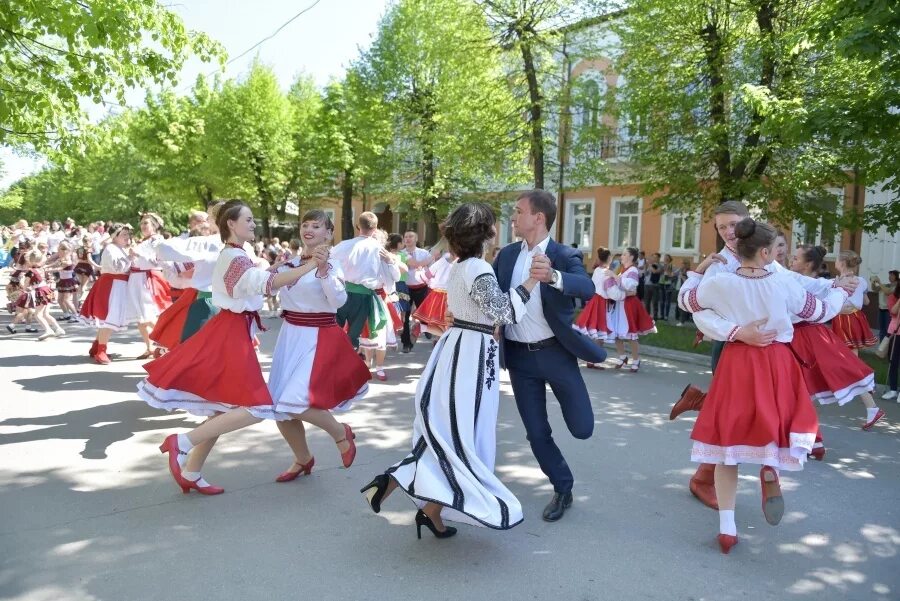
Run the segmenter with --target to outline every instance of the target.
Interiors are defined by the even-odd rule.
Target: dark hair
[[[746,205],[739,201],[725,201],[716,206],[714,210],[714,215],[726,214],[730,214],[749,217],[750,213]]]
[[[134,230],[130,224],[112,223],[108,229],[108,233],[111,239],[117,237],[122,230],[126,230],[130,233]]]
[[[632,257],[632,262],[636,264],[638,259],[639,251],[636,247],[626,247],[624,255],[626,253]]]
[[[768,224],[763,222],[758,222],[748,217],[741,220],[735,227],[735,234],[738,239],[736,250],[739,256],[745,259],[752,259],[761,248],[767,248],[771,247],[775,240],[777,234],[775,228]]]
[[[524,198],[528,199],[532,214],[542,213],[545,217],[546,226],[548,230],[553,226],[557,212],[557,206],[556,199],[551,193],[541,189],[535,189],[520,194],[517,200]]]
[[[327,230],[334,232],[334,224],[328,214],[322,210],[314,209],[306,212],[301,219],[301,223],[308,221],[313,221],[323,223]]]
[[[388,250],[394,250],[398,248],[403,245],[403,236],[397,233],[393,233],[388,236],[387,241],[385,247]]]
[[[601,263],[605,263],[609,261],[611,255],[611,251],[607,248],[603,247],[599,247],[597,250],[597,258]]]
[[[482,256],[485,242],[491,239],[494,235],[495,216],[493,211],[488,205],[481,203],[465,203],[454,210],[440,226],[441,232],[446,239],[450,250],[461,261],[469,258]]]
[[[231,234],[228,225],[228,220],[237,220],[242,209],[251,207],[244,201],[239,199],[233,199],[225,202],[219,210],[216,219],[216,224],[219,230],[220,236],[223,242],[226,242]]]
[[[810,264],[811,264],[812,270],[817,272],[821,267],[827,254],[827,250],[823,246],[803,245],[801,249],[803,260]]]

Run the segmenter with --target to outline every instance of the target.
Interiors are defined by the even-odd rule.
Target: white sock
[[[875,417],[877,413],[880,409],[876,406],[877,407],[867,408],[867,421],[872,421]]]
[[[196,481],[201,478],[201,472],[194,472],[182,471],[182,477],[189,481]]]
[[[729,535],[736,536],[735,510],[723,510],[719,509],[720,527],[720,533]]]
[[[179,450],[185,453],[189,452],[194,446],[186,434],[178,434],[177,439]]]

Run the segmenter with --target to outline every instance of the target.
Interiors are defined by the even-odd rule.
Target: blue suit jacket
[[[604,349],[582,334],[572,328],[575,309],[574,296],[587,301],[591,299],[595,293],[595,288],[583,265],[583,254],[574,248],[561,245],[551,239],[546,249],[546,253],[551,262],[551,267],[562,274],[563,290],[561,291],[546,283],[539,283],[544,316],[559,343],[570,353],[588,362],[599,363],[605,361],[607,355]],[[507,245],[501,250],[495,259],[493,266],[500,288],[505,292],[509,291],[514,267],[521,250],[521,241]],[[506,368],[505,353],[506,340],[505,335],[505,327],[501,327],[500,361],[501,367]]]

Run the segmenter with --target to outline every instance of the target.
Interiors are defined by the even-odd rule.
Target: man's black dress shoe
[[[543,512],[543,519],[546,521],[556,521],[563,517],[565,510],[571,506],[573,501],[572,492],[566,493],[554,493],[553,497],[550,502],[545,508]]]

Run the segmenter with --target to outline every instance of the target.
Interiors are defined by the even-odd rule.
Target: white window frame
[[[822,224],[820,220],[819,222],[813,244],[822,246],[826,248],[827,252],[825,260],[835,261],[841,249],[843,230],[839,229],[832,245],[823,244],[822,237]],[[792,224],[791,233],[791,252],[796,251],[797,246],[801,244],[800,240],[806,238],[806,225],[798,220],[794,220]],[[845,191],[841,188],[828,188],[825,190],[838,198],[837,207],[838,213],[842,213],[846,199]]]
[[[563,243],[569,245],[574,237],[575,206],[589,205],[590,209],[590,224],[588,229],[589,241],[587,246],[578,245],[579,250],[587,252],[589,255],[593,253],[594,232],[595,226],[595,204],[594,199],[566,199],[565,200],[565,215],[563,223]]]
[[[637,201],[638,203],[636,233],[636,239],[632,245],[640,250],[641,246],[641,238],[643,207],[643,198],[635,196],[625,196],[621,197],[612,197],[610,205],[610,212],[609,241],[611,250],[615,253],[623,250],[619,248],[612,249],[613,245],[618,244],[617,237],[617,208],[620,204]]]
[[[701,214],[699,208],[694,214],[695,223],[694,234],[694,246],[689,248],[685,247],[676,247],[672,246],[674,222],[677,217],[685,217],[690,216],[690,213],[680,212],[668,212],[663,214],[661,221],[661,251],[667,254],[686,255],[695,255],[699,254],[700,237],[701,229]]]
[[[518,239],[514,233],[511,223],[511,216],[515,207],[515,203],[503,203],[499,209],[500,217],[498,223],[497,239],[496,244],[498,248],[502,248]]]

